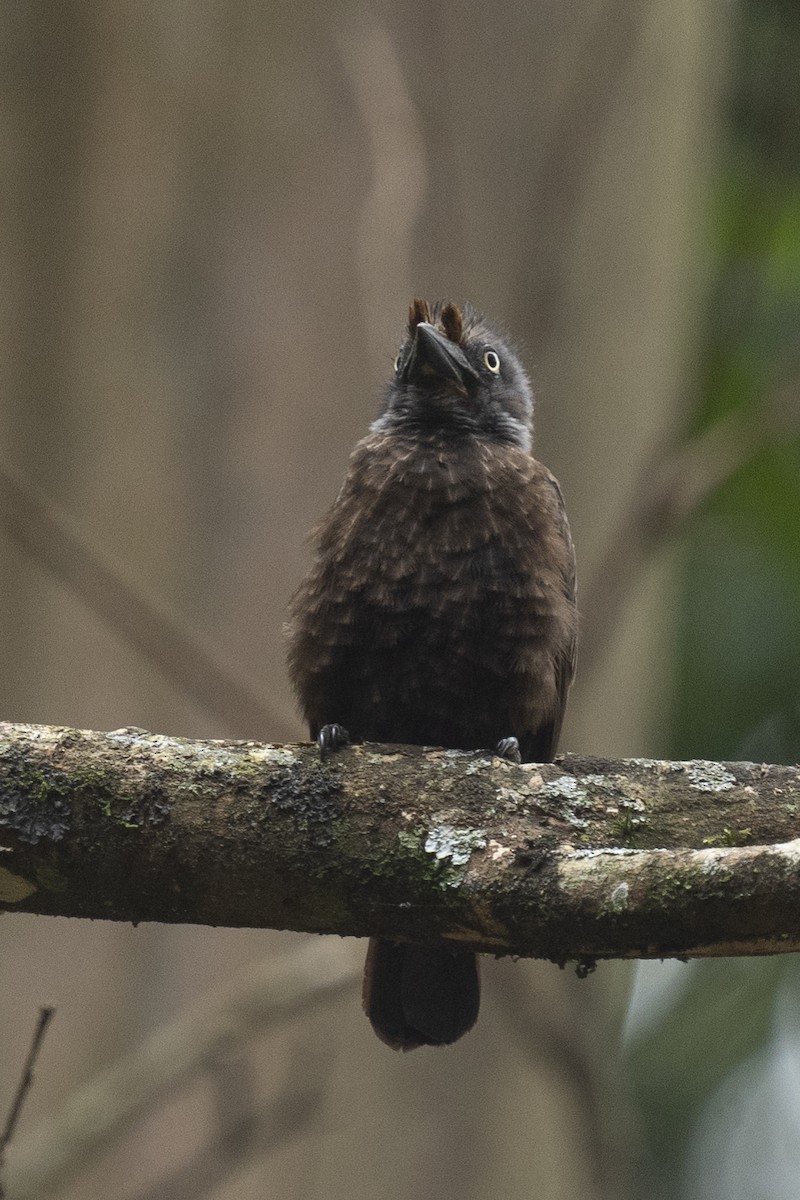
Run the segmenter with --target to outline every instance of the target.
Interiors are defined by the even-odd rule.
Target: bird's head
[[[410,307],[407,330],[395,362],[393,378],[389,381],[381,414],[373,425],[373,430],[438,431],[472,435],[530,450],[533,403],[531,387],[524,369],[506,341],[468,305],[460,308],[451,302],[437,301],[432,305],[415,298]]]

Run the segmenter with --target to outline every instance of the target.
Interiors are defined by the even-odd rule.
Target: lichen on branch
[[[484,754],[400,746],[355,745],[322,760],[314,746],[178,739],[131,728],[102,733],[54,727],[0,724],[0,908],[62,916],[279,928],[433,942],[447,940],[485,952],[545,957],[559,962],[609,957],[772,953],[800,948],[800,935],[790,917],[800,902],[800,772],[797,767],[563,757],[554,763],[515,765]]]

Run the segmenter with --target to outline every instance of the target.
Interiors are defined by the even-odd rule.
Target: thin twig
[[[215,1056],[235,1052],[251,1039],[281,1024],[300,1019],[347,990],[353,990],[357,975],[351,952],[334,939],[317,939],[281,958],[253,964],[223,997],[210,997],[196,1008],[154,1031],[144,1043],[98,1074],[94,1079],[68,1096],[58,1111],[29,1133],[14,1155],[13,1200],[41,1200],[60,1193],[69,1181],[93,1162],[122,1132],[164,1100],[203,1075]],[[264,1128],[261,1149],[267,1151],[309,1120],[317,1101],[312,1089],[287,1090],[283,1098],[287,1107],[282,1120],[273,1109]]]
[[[598,664],[604,649],[610,645],[637,580],[651,557],[696,515],[709,498],[762,450],[798,436],[799,423],[777,412],[767,403],[762,421],[754,421],[750,414],[735,410],[672,450],[660,446],[643,469],[619,522],[611,533],[592,577],[584,588],[582,602],[581,676],[585,679]]]
[[[6,1194],[2,1181],[2,1176],[6,1150],[13,1137],[15,1129],[34,1078],[34,1068],[49,1024],[55,1012],[55,1007],[45,1006],[40,1009],[39,1016],[20,1080],[3,1130],[0,1136],[0,1200],[4,1200]]]

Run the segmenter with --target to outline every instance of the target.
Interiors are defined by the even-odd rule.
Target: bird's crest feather
[[[409,309],[409,334],[413,337],[417,325],[423,322],[431,323],[431,313],[429,305],[427,301],[416,297],[412,302]]]
[[[444,332],[450,341],[456,343],[460,343],[462,338],[463,330],[463,324],[461,311],[453,302],[448,302],[442,308],[440,315],[440,319]]]
[[[415,298],[410,305],[408,326],[409,334],[413,337],[417,326],[423,322],[434,324],[438,323],[446,337],[451,341],[457,344],[462,343],[464,332],[464,320],[461,309],[452,302],[437,302],[432,306],[425,299]]]

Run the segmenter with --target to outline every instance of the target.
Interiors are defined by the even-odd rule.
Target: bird
[[[575,555],[561,489],[554,475],[532,455],[533,392],[527,375],[508,338],[469,304],[414,299],[377,416],[353,451],[340,493],[314,533],[315,553],[309,572],[291,600],[287,625],[289,673],[310,733],[324,756],[353,741],[416,744],[495,754],[512,761],[545,762],[554,758],[575,667],[578,632]],[[368,948],[362,1004],[379,1038],[394,1049],[450,1045],[473,1027],[479,1012],[480,985],[477,955],[441,943],[425,946],[373,937]]]

